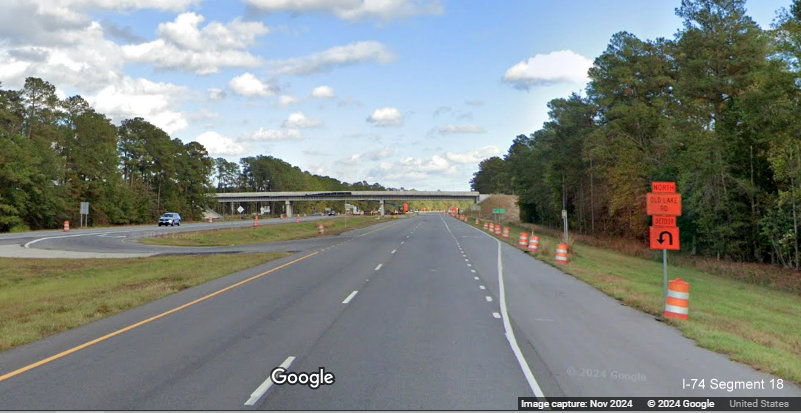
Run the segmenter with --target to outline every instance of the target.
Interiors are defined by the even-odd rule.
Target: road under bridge
[[[221,203],[230,203],[232,211],[234,203],[267,202],[284,202],[287,214],[290,218],[293,214],[293,203],[303,201],[380,201],[379,213],[384,216],[384,206],[386,201],[415,201],[448,200],[471,201],[477,203],[488,196],[477,192],[461,191],[305,191],[303,192],[247,192],[219,193],[213,194],[213,198]]]

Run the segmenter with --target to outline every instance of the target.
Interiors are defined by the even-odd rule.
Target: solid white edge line
[[[273,384],[271,376],[267,376],[269,377],[251,394],[249,399],[243,404],[246,406],[252,406],[256,404],[261,398],[270,388]],[[279,366],[287,370],[296,358],[294,356],[290,356]]]
[[[501,240],[497,240],[499,290],[500,308],[507,339],[530,387],[535,396],[539,399],[544,400],[545,396],[535,378],[517,342],[509,319],[505,295],[505,290],[503,278],[502,251]]]
[[[377,268],[376,266],[374,270],[374,271],[378,271],[382,266],[384,264],[378,264]]]
[[[348,304],[355,296],[358,292],[358,290],[354,290],[351,294],[346,297],[345,300],[342,301],[342,304]]]

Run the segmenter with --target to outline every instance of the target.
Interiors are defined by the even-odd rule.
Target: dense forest
[[[743,261],[768,262],[799,268],[799,215],[801,211],[801,26],[801,0],[778,12],[771,30],[761,29],[746,13],[743,0],[683,0],[675,12],[684,22],[673,39],[644,40],[624,31],[613,35],[606,50],[593,61],[585,96],[577,94],[549,101],[549,120],[533,134],[516,136],[505,157],[484,160],[471,181],[472,188],[483,193],[518,194],[522,220],[559,227],[562,209],[568,210],[570,229],[589,234],[605,234],[645,240],[650,222],[644,207],[651,180],[675,181],[682,196],[683,214],[678,220],[683,251]]]
[[[208,194],[218,191],[386,190],[382,185],[363,182],[350,184],[325,176],[313,175],[272,156],[245,157],[238,163],[210,158],[205,148],[197,142],[184,143],[142,118],[126,119],[117,127],[104,115],[93,110],[83,98],[77,95],[60,101],[54,86],[41,78],[27,78],[21,90],[0,90],[0,220],[0,232],[59,227],[64,220],[78,221],[80,202],[90,202],[89,225],[152,223],[164,211],[176,211],[190,219],[198,219],[206,208],[215,206]],[[316,203],[299,203],[295,210],[301,212],[322,210],[325,205]],[[331,206],[343,210],[344,203]]]

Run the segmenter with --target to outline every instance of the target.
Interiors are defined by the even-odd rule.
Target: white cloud
[[[271,141],[294,140],[301,140],[303,137],[299,130],[295,129],[266,129],[262,127],[257,130],[247,135],[246,138],[251,140],[260,141]]]
[[[387,146],[362,153],[353,154],[336,161],[341,164],[353,166],[361,164],[362,160],[377,161],[391,157],[395,152],[395,148],[391,146]]]
[[[322,12],[332,14],[343,20],[355,21],[370,18],[377,18],[385,20],[397,19],[426,14],[442,14],[442,8],[438,0],[416,0],[412,1],[404,0],[246,0],[246,3],[260,10],[271,12],[279,11],[298,12]]]
[[[106,86],[97,93],[86,97],[87,101],[99,112],[105,114],[115,121],[120,121],[127,118],[141,117],[170,134],[184,129],[189,125],[184,115],[171,109],[177,106],[176,96],[181,96],[186,92],[186,88],[168,83],[159,83],[140,78],[136,79],[126,77],[122,81]]]
[[[229,82],[228,86],[231,91],[239,95],[248,97],[265,96],[273,95],[274,91],[263,82],[250,73],[247,72],[235,77]]]
[[[424,182],[429,180],[434,176],[455,176],[459,174],[459,168],[454,165],[445,157],[441,155],[434,155],[426,159],[410,157],[404,158],[394,162],[383,161],[379,163],[377,167],[370,171],[371,175],[375,176],[384,181],[417,182]]]
[[[159,38],[150,42],[122,46],[123,53],[128,62],[143,63],[151,63],[160,68],[187,70],[201,75],[215,73],[222,67],[253,67],[261,64],[261,59],[249,53],[246,49],[253,44],[256,37],[268,33],[269,29],[260,22],[244,22],[237,18],[226,24],[211,22],[201,29],[199,25],[204,21],[204,17],[188,11],[177,16],[174,21],[159,24],[157,31]]]
[[[326,85],[322,85],[314,88],[309,96],[316,98],[331,98],[335,97],[334,91],[331,87]]]
[[[322,121],[318,119],[310,118],[301,112],[297,112],[289,115],[287,119],[283,122],[283,127],[288,128],[313,128],[318,127],[322,125]]]
[[[452,162],[463,164],[474,164],[476,165],[483,160],[492,156],[498,155],[502,152],[495,146],[491,145],[487,145],[467,152],[459,153],[446,152],[445,157]]]
[[[300,101],[299,99],[290,95],[280,95],[276,104],[279,106],[284,107],[297,103]]]
[[[338,46],[316,53],[301,57],[273,61],[269,62],[276,74],[306,75],[329,70],[335,67],[371,61],[375,61],[379,63],[390,63],[394,57],[382,43],[375,41],[363,41],[342,46]]]
[[[515,88],[527,90],[534,86],[542,86],[560,83],[571,83],[582,84],[588,81],[587,72],[592,65],[593,61],[570,50],[553,51],[548,54],[538,54],[526,60],[519,62],[507,70],[503,77],[503,81],[512,84]]]
[[[466,125],[448,125],[444,127],[439,129],[439,134],[482,134],[486,132],[484,129],[476,125],[468,124]]]
[[[223,99],[227,96],[224,90],[217,88],[211,88],[207,89],[208,94],[208,98],[211,100],[219,100]]]
[[[385,107],[383,108],[379,108],[374,110],[371,115],[367,118],[367,122],[372,123],[379,127],[396,126],[402,125],[403,121],[403,117],[401,113],[397,108],[391,107]]]
[[[244,145],[235,141],[231,138],[214,131],[206,131],[194,139],[205,147],[210,156],[238,156],[243,155],[248,152],[248,148]]]

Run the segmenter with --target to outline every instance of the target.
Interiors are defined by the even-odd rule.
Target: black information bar
[[[530,410],[575,411],[579,410],[594,411],[801,411],[801,397],[557,397],[540,400],[534,397],[518,397],[518,410]]]

